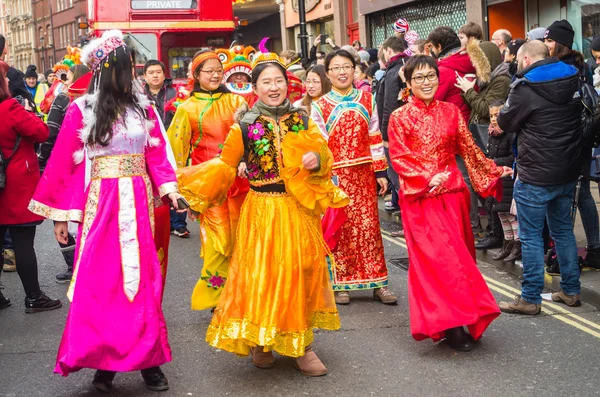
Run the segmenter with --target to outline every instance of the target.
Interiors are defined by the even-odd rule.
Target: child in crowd
[[[516,260],[521,259],[521,244],[518,234],[518,224],[516,215],[512,214],[510,210],[513,196],[514,180],[509,176],[502,178],[503,189],[503,196],[501,202],[493,202],[492,211],[497,212],[504,232],[504,240],[502,248],[493,258],[495,260],[503,260],[508,263]],[[504,104],[504,100],[495,100],[490,105],[490,122],[489,129],[488,154],[498,166],[503,166],[512,167],[515,160],[512,144],[515,134],[503,132],[497,124],[497,117]]]

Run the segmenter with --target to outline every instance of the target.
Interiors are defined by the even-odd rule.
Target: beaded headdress
[[[103,33],[102,36],[91,41],[82,49],[81,61],[89,66],[92,71],[98,71],[102,66],[109,67],[109,56],[120,47],[126,47],[126,43],[124,41],[122,32],[118,30],[111,30]]]

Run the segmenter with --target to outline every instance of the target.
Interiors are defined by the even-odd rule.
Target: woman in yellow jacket
[[[234,123],[234,113],[245,103],[242,97],[231,93],[222,85],[223,67],[216,52],[204,51],[196,54],[192,62],[193,89],[188,99],[177,107],[176,113],[167,133],[175,156],[178,168],[188,165],[198,165],[214,158],[219,154],[231,127]],[[228,276],[229,260],[232,252],[235,233],[241,205],[249,188],[247,179],[237,177],[224,202],[204,212],[200,219],[201,229],[202,253],[204,264],[200,278],[194,289],[191,300],[192,310],[202,310],[216,307],[218,301]]]

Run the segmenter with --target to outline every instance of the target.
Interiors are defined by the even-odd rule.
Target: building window
[[[401,17],[405,18],[409,21],[411,30],[415,30],[422,37],[426,38],[429,33],[439,26],[447,26],[452,27],[456,32],[466,21],[466,4],[465,0],[424,0],[387,9],[368,15],[370,43],[370,47],[377,48],[387,38],[394,34],[393,27],[395,21]]]
[[[53,34],[50,23],[49,25],[48,23],[46,26],[46,34],[48,42],[48,45],[52,45],[53,43]]]

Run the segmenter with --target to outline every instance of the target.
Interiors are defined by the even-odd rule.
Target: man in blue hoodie
[[[551,58],[545,45],[540,41],[532,41],[523,45],[518,53],[519,71],[513,84],[506,104],[498,118],[498,125],[506,132],[513,132],[516,136],[515,146],[516,151],[517,177],[513,194],[517,205],[520,239],[522,243],[523,267],[522,292],[511,302],[500,302],[500,308],[503,312],[535,315],[541,312],[541,295],[544,285],[544,249],[542,234],[546,217],[550,231],[556,245],[561,276],[561,291],[552,295],[553,300],[573,307],[580,306],[580,275],[576,242],[570,215],[575,189],[582,165],[582,125],[581,121],[582,105],[578,94],[579,86],[579,73],[577,69],[555,58]]]

